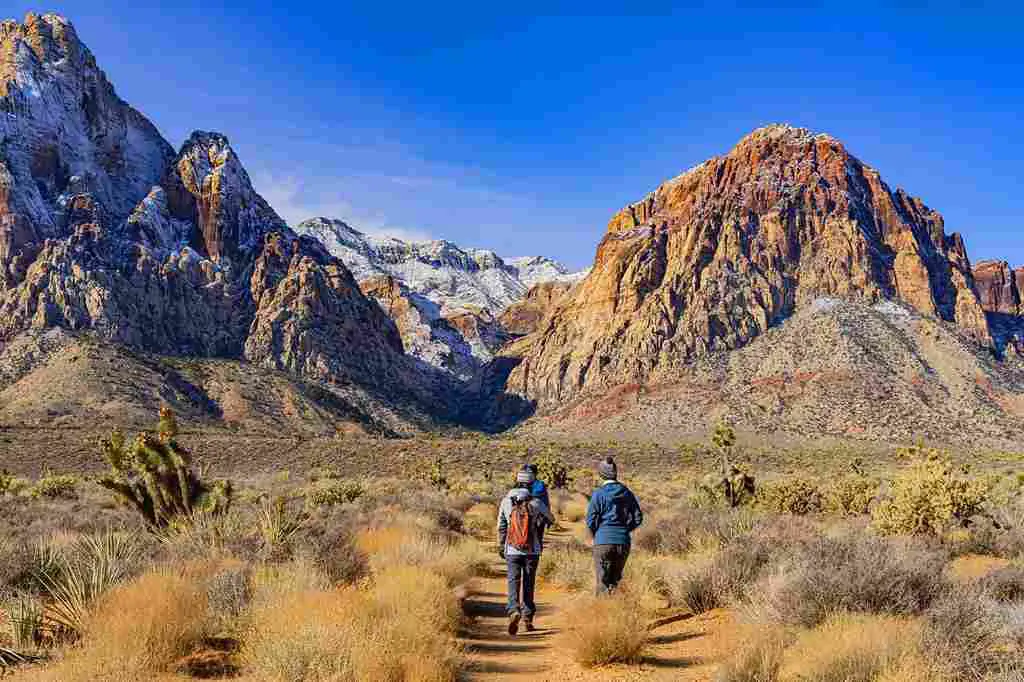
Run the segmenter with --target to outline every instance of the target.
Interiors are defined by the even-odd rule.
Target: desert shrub
[[[325,529],[323,533],[308,539],[312,562],[327,578],[334,585],[353,584],[370,574],[370,567],[367,555],[357,546],[354,534],[346,526],[334,525]]]
[[[428,482],[434,489],[443,491],[449,489],[449,481],[445,471],[443,459],[438,455],[432,462],[428,474]]]
[[[897,664],[916,649],[920,628],[911,620],[886,616],[837,614],[815,629],[800,633],[794,642],[785,652],[778,680],[797,682],[872,682],[880,674]]]
[[[497,507],[489,503],[481,503],[473,506],[468,509],[463,516],[463,527],[464,531],[480,539],[492,539],[495,535],[497,512]]]
[[[344,481],[338,482],[322,483],[309,490],[306,494],[307,503],[315,507],[347,504],[356,501],[366,493],[366,489],[361,483],[354,481]]]
[[[574,591],[590,588],[594,585],[594,572],[592,556],[585,546],[578,544],[567,544],[563,546],[553,546],[548,548],[542,553],[538,570],[539,576],[545,580]]]
[[[987,594],[997,601],[1006,602],[1024,601],[1024,564],[1017,563],[998,569],[981,579],[981,585]]]
[[[610,597],[580,597],[569,608],[568,626],[563,635],[563,644],[577,662],[586,667],[590,667],[615,663],[635,663],[640,661],[649,641],[645,612],[637,600],[628,594],[620,592]]]
[[[217,629],[230,630],[249,604],[252,596],[252,568],[248,564],[236,563],[223,566],[209,578],[206,584],[207,613],[210,621]]]
[[[915,456],[906,470],[892,481],[890,494],[875,507],[872,514],[876,528],[884,534],[929,534],[940,535],[952,525],[965,525],[969,519],[982,511],[987,497],[988,483],[957,472],[949,456],[937,450],[929,450]]]
[[[665,573],[664,578],[667,595],[671,604],[684,604],[695,613],[701,613],[740,600],[745,596],[748,586],[755,582],[772,557],[772,546],[753,535],[748,535],[724,546],[710,557]]]
[[[724,545],[752,529],[756,518],[745,508],[730,509],[695,507],[685,505],[680,507],[669,516],[660,519],[647,527],[641,527],[636,534],[635,544],[642,549],[662,554],[684,554],[696,548]]]
[[[173,671],[178,660],[192,651],[203,636],[203,626],[206,607],[203,591],[190,580],[169,573],[151,572],[112,590],[101,599],[86,621],[86,634],[79,647],[70,649],[64,659],[32,679],[62,680],[89,680],[93,682],[118,682],[122,680],[156,679],[159,674]]]
[[[564,460],[557,452],[550,448],[534,458],[533,462],[538,468],[537,477],[544,481],[550,489],[568,489],[572,483],[572,479],[569,469]]]
[[[258,598],[252,614],[251,627],[244,641],[243,654],[248,672],[253,679],[277,682],[281,680],[380,682],[401,682],[405,680],[443,681],[454,680],[461,663],[461,656],[453,635],[459,619],[458,605],[444,578],[428,571],[407,566],[384,570],[368,589],[275,591]]]
[[[386,527],[361,529],[356,535],[356,546],[369,557],[371,567],[376,574],[392,566],[417,566],[442,576],[453,585],[464,582],[481,566],[487,562],[480,544],[468,538],[439,535],[416,525],[414,521],[397,519],[395,523]]]
[[[800,515],[819,512],[823,509],[822,494],[816,485],[808,479],[796,477],[774,481],[763,485],[757,490],[757,501],[759,505],[772,512]]]
[[[290,502],[286,496],[278,496],[273,499],[262,499],[256,515],[257,531],[260,539],[264,556],[269,559],[276,560],[290,556],[292,539],[305,527],[310,515]]]
[[[139,545],[132,535],[108,532],[102,534],[82,537],[60,552],[52,562],[36,574],[49,599],[47,611],[47,625],[59,635],[74,638],[83,635],[92,607],[105,593],[130,577],[137,567]]]
[[[23,491],[29,489],[31,484],[26,480],[16,476],[5,469],[0,470],[0,497],[7,495],[18,495]]]
[[[867,514],[878,492],[879,480],[862,475],[854,474],[840,477],[827,487],[824,494],[824,505],[826,511],[845,516],[853,516]]]
[[[44,622],[44,608],[42,602],[32,594],[20,593],[6,598],[0,604],[0,615],[9,629],[9,637],[15,648],[21,651],[28,651],[37,647],[42,643]]]
[[[77,497],[78,477],[68,474],[47,474],[38,479],[28,490],[29,494],[32,498],[73,499]]]
[[[776,682],[783,662],[783,656],[788,640],[787,633],[774,629],[761,629],[750,637],[721,664],[715,674],[715,682]]]
[[[925,626],[922,638],[922,650],[929,654],[947,679],[979,679],[998,665],[997,648],[1000,644],[1003,625],[987,596],[976,587],[953,588],[940,597],[925,614]]]
[[[801,547],[799,552],[787,552],[764,578],[752,598],[764,616],[777,622],[814,627],[838,612],[910,615],[919,613],[928,607],[941,590],[944,558],[941,554],[916,545],[899,545],[868,536],[849,536],[840,538],[821,537]]]
[[[153,535],[161,545],[165,558],[170,561],[186,561],[191,559],[228,557],[253,558],[258,554],[260,540],[253,531],[251,518],[235,511],[231,511],[223,514],[201,514],[194,516],[186,523],[178,523],[156,530]]]
[[[117,430],[108,438],[101,441],[102,455],[111,467],[110,473],[100,478],[98,482],[136,510],[150,527],[161,528],[190,518],[199,513],[224,513],[231,503],[232,487],[229,481],[204,481],[191,466],[191,453],[175,440],[179,428],[173,413],[168,407],[162,407],[157,434],[140,433],[130,445],[121,432]]]

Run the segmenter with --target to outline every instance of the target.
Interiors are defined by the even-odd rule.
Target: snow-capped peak
[[[565,278],[572,276],[565,267],[553,260],[537,256],[503,259],[491,250],[461,247],[447,240],[406,241],[392,237],[382,237],[366,234],[337,219],[319,217],[304,221],[294,228],[296,232],[317,238],[330,253],[344,262],[359,282],[380,275],[390,275],[403,283],[411,290],[428,298],[440,306],[443,314],[469,310],[485,311],[495,316],[513,303],[522,299],[530,287],[539,282]]]

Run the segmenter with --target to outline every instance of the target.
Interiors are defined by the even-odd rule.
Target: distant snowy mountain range
[[[485,312],[495,317],[509,306],[523,299],[530,287],[540,282],[555,281],[576,282],[585,272],[570,273],[563,265],[551,259],[539,256],[504,258],[489,250],[461,247],[446,240],[406,241],[391,237],[380,237],[366,234],[337,219],[319,217],[304,221],[293,228],[297,233],[318,239],[330,253],[344,262],[358,282],[381,276],[391,276],[416,293],[439,305],[443,316],[466,311]]]

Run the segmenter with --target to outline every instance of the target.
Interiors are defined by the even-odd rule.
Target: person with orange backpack
[[[511,636],[517,634],[520,621],[523,621],[526,631],[532,631],[536,608],[534,597],[538,565],[543,548],[542,535],[545,527],[554,523],[554,517],[548,507],[542,500],[531,495],[531,489],[535,476],[528,466],[517,472],[516,484],[503,499],[499,507],[497,528],[499,554],[506,562],[508,579],[508,631]]]

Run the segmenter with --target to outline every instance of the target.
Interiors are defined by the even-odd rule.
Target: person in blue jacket
[[[533,463],[529,463],[524,468],[529,470],[534,475],[534,481],[530,488],[530,492],[532,497],[542,500],[549,509],[551,508],[548,490],[544,481],[538,478],[539,468],[537,464]]]
[[[600,595],[613,592],[621,580],[631,546],[631,534],[643,523],[643,513],[635,496],[627,487],[618,481],[618,470],[613,458],[609,456],[598,464],[597,469],[601,482],[590,498],[586,518],[587,526],[593,536],[593,555],[596,579],[596,593]]]

